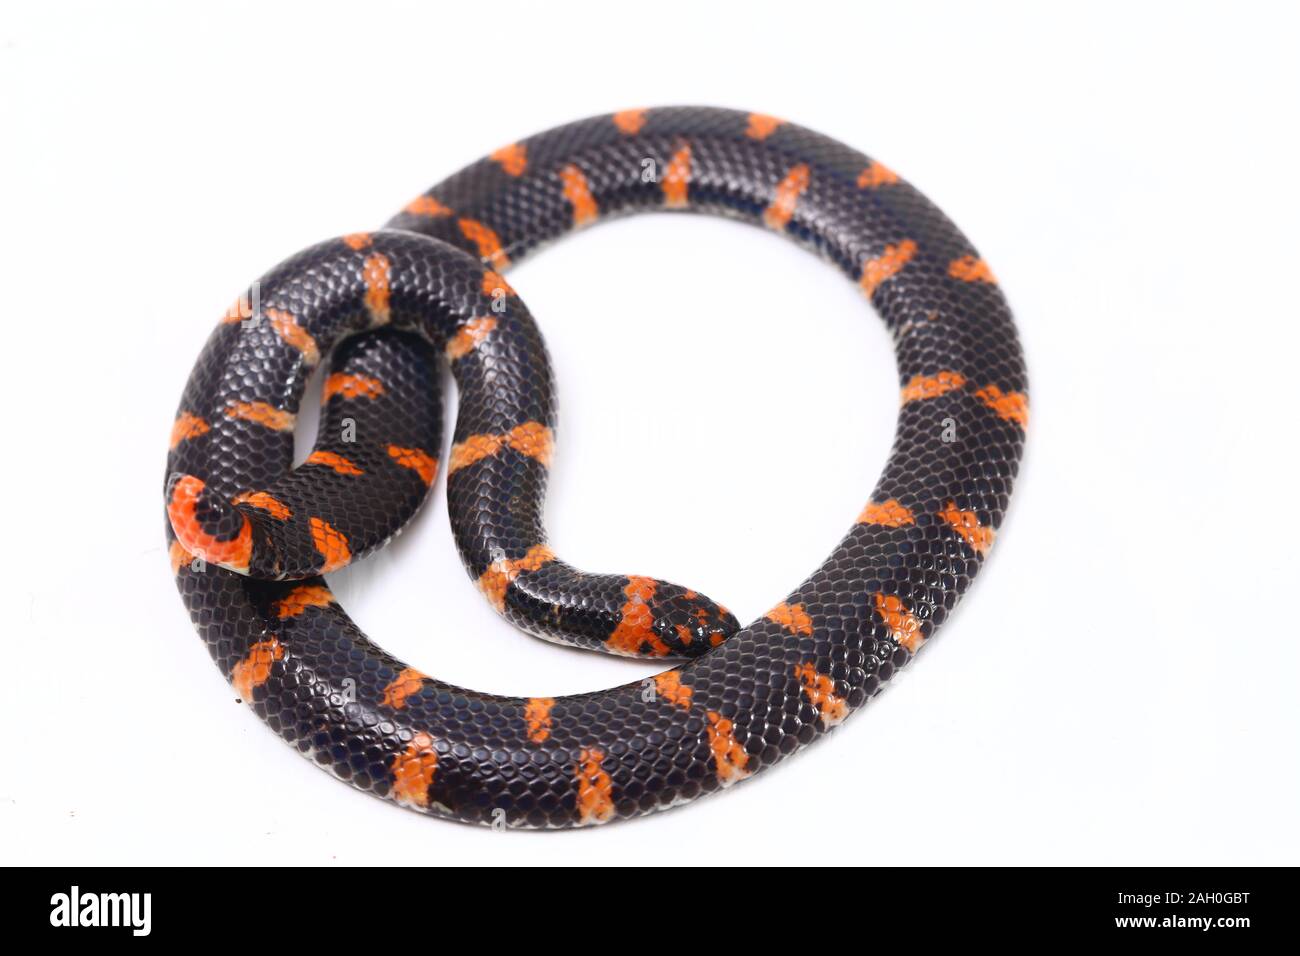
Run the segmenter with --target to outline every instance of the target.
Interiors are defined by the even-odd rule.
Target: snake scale
[[[1011,314],[990,268],[942,213],[889,168],[830,138],[766,115],[711,108],[672,107],[625,111],[575,122],[501,148],[414,199],[381,230],[325,241],[286,260],[252,285],[217,324],[192,371],[174,423],[164,492],[171,563],[182,598],[205,645],[242,700],[299,752],[354,786],[424,813],[495,826],[554,828],[603,823],[673,806],[749,778],[829,731],[879,691],[944,621],[979,570],[1002,520],[1020,460],[1028,414],[1026,370]],[[744,628],[724,606],[689,588],[645,576],[586,572],[561,561],[545,542],[543,503],[556,426],[555,382],[538,327],[502,273],[537,246],[574,229],[622,214],[657,210],[710,212],[762,225],[820,253],[858,284],[894,337],[902,393],[895,442],[879,483],[826,561],[772,609]],[[451,523],[465,568],[494,608],[524,630],[550,640],[629,656],[687,659],[648,681],[567,697],[506,698],[450,686],[395,659],[367,639],[335,600],[322,577],[380,547],[419,509],[440,470],[446,474]],[[321,362],[325,368],[319,434],[311,456],[293,468],[293,430],[306,383]],[[450,451],[443,459],[440,376],[446,367],[459,385],[458,412]]]

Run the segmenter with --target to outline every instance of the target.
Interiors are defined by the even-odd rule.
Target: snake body
[[[419,196],[381,230],[325,241],[285,261],[252,285],[214,329],[188,381],[173,428],[165,489],[169,551],[180,592],[203,641],[241,699],[301,753],[356,787],[425,813],[496,826],[561,827],[602,823],[673,806],[753,776],[830,730],[880,690],[944,621],[981,566],[1005,512],[1021,454],[1028,413],[1026,371],[1011,314],[991,270],[943,214],[888,168],[825,136],[768,116],[713,108],[676,107],[628,111],[575,122],[504,147]],[[542,510],[555,430],[554,382],[540,332],[502,273],[532,249],[567,232],[619,214],[666,209],[716,213],[760,224],[819,252],[859,285],[893,334],[902,395],[895,443],[879,483],[828,559],[770,611],[742,629],[727,609],[692,589],[644,576],[585,572],[562,561],[547,546]],[[506,698],[455,687],[407,666],[369,641],[339,606],[322,577],[379,547],[419,510],[440,466],[447,474],[450,517],[467,572],[498,611],[525,630],[547,639],[623,655],[690,660],[645,682],[567,697]],[[293,427],[307,379],[327,359],[320,429],[313,454],[293,469]],[[461,394],[451,450],[443,462],[438,376],[445,361]]]

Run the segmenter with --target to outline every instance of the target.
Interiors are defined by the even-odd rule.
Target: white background
[[[1278,5],[686,4],[8,4],[0,18],[0,266],[3,270],[3,689],[0,693],[0,861],[68,863],[783,862],[1145,864],[1300,862],[1295,492],[1298,200],[1296,21]],[[992,263],[1017,313],[1030,366],[1034,415],[1018,490],[986,572],[935,641],[863,714],[798,758],[722,796],[636,822],[570,834],[501,834],[423,818],[350,790],[297,757],[233,698],[177,600],[161,542],[165,443],[182,385],[211,326],[239,289],[280,259],[321,238],[377,226],[412,196],[494,147],[558,123],[619,108],[674,103],[726,105],[777,114],[844,140],[901,171],[955,219]],[[561,387],[561,431],[548,514],[556,551],[582,568],[658,575],[700,588],[750,619],[764,612],[821,561],[863,505],[890,447],[898,384],[887,337],[853,286],[827,265],[756,228],[696,217],[648,216],[597,227],[551,248],[509,275],[547,334]],[[514,632],[479,597],[454,554],[440,480],[433,504],[392,548],[331,581],[350,612],[379,643],[431,674],[485,691],[552,696],[639,679],[657,667],[559,649]]]

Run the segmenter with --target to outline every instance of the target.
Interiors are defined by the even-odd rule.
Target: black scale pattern
[[[317,448],[349,458],[364,474],[346,477],[314,464],[290,473],[292,433],[226,413],[233,403],[260,403],[295,414],[312,362],[273,322],[219,324],[196,364],[179,411],[204,423],[179,437],[168,460],[168,504],[183,474],[203,481],[191,525],[220,546],[249,518],[256,576],[291,573],[298,581],[261,580],[191,560],[167,525],[180,592],[213,659],[275,732],[338,777],[418,810],[469,822],[529,827],[564,827],[628,817],[681,803],[758,772],[821,735],[876,693],[940,625],[972,580],[1004,514],[1023,447],[1026,371],[1008,305],[961,233],[916,190],[889,174],[859,183],[872,161],[838,142],[788,123],[766,128],[747,113],[703,108],[668,108],[588,119],[534,136],[503,157],[484,159],[441,183],[373,236],[329,241],[297,255],[259,281],[262,308],[290,313],[322,356],[332,352],[332,373],[376,377],[386,389],[378,399],[336,396],[325,404]],[[712,602],[660,581],[647,598],[668,653],[701,655],[655,680],[551,701],[501,697],[457,688],[412,671],[368,641],[326,592],[304,518],[323,516],[348,539],[353,559],[380,545],[415,512],[427,483],[386,449],[392,443],[437,456],[441,443],[435,357],[475,318],[493,317],[496,326],[450,365],[462,393],[454,441],[509,433],[523,423],[556,424],[551,370],[539,332],[517,296],[493,291],[493,272],[573,228],[580,205],[567,166],[579,170],[600,217],[664,207],[683,146],[690,155],[684,208],[763,223],[784,179],[801,163],[809,175],[786,219],[768,223],[834,262],[856,282],[893,260],[870,291],[872,302],[894,335],[904,401],[891,457],[870,500],[881,509],[855,524],[825,562],[772,612],[708,649],[736,625]],[[475,579],[543,544],[544,457],[504,445],[449,477],[449,506],[463,560]],[[503,613],[535,634],[608,650],[637,578],[580,574],[557,560],[517,570],[505,589]],[[230,498],[253,489],[271,491],[295,513],[282,521]],[[688,642],[662,623],[705,621]],[[339,442],[343,418],[354,421],[356,442]],[[494,250],[467,220],[489,228],[501,244]],[[377,281],[373,256],[388,266]],[[318,598],[294,603],[305,587]]]

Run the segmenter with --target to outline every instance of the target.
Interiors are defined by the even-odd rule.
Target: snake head
[[[660,581],[649,604],[653,618],[652,629],[670,650],[672,656],[697,657],[720,644],[741,628],[738,620],[723,606],[698,592]]]

